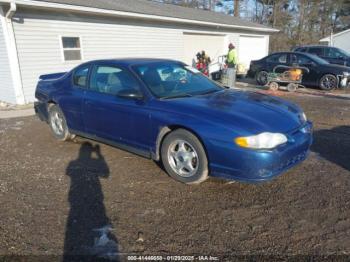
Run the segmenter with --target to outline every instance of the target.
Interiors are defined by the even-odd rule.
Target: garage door
[[[217,60],[217,57],[222,55],[225,53],[224,48],[224,36],[220,35],[200,34],[192,34],[184,33],[184,62],[190,65],[192,65],[197,53],[203,50],[205,50],[212,60],[215,61]]]
[[[239,62],[243,64],[248,68],[249,68],[250,62],[253,60],[257,60],[262,58],[268,54],[268,49],[267,45],[268,41],[265,37],[247,36],[240,36],[239,41]]]

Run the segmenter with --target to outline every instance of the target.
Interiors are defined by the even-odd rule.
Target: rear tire
[[[166,135],[161,147],[161,157],[163,165],[169,175],[176,180],[188,184],[198,184],[204,181],[208,178],[209,171],[208,170],[208,160],[203,145],[195,135],[184,129],[178,129]]]
[[[55,104],[49,104],[48,107],[49,123],[51,130],[53,134],[56,139],[62,141],[66,141],[74,138],[76,136],[72,134],[69,131],[64,114],[63,113],[59,106]]]
[[[329,91],[334,89],[338,87],[338,81],[337,77],[331,74],[326,74],[320,79],[320,83],[319,86],[322,90]]]

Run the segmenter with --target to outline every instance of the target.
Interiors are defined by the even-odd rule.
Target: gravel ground
[[[315,141],[310,155],[306,161],[271,182],[257,185],[244,184],[212,179],[198,186],[187,186],[171,180],[156,163],[112,147],[79,137],[73,142],[59,142],[54,140],[47,125],[33,117],[0,120],[0,255],[23,255],[23,259],[38,258],[57,260],[64,254],[109,254],[112,259],[115,253],[145,255],[211,255],[222,261],[233,261],[236,255],[245,260],[253,255],[270,260],[268,256],[290,256],[298,260],[298,255],[312,255],[316,256],[335,255],[335,259],[350,259],[350,99],[316,96],[305,96],[298,94],[277,93],[285,98],[295,102],[303,107],[315,126]],[[121,256],[120,260],[126,260],[127,256]],[[73,259],[66,256],[65,261]]]

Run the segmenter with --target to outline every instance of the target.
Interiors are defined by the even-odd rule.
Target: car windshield
[[[316,55],[310,54],[307,55],[318,64],[325,65],[325,64],[329,64],[329,62],[321,58]]]
[[[342,49],[337,49],[337,51],[341,53],[344,57],[350,57],[350,53]]]
[[[133,69],[156,97],[164,99],[200,95],[216,92],[222,90],[223,88],[205,76],[196,69],[176,62],[155,62],[157,63],[152,63],[133,66]]]

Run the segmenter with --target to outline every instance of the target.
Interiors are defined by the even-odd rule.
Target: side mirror
[[[136,89],[131,88],[129,89],[124,89],[120,90],[117,94],[118,97],[123,98],[130,99],[141,100],[143,99],[143,95],[140,91]]]

